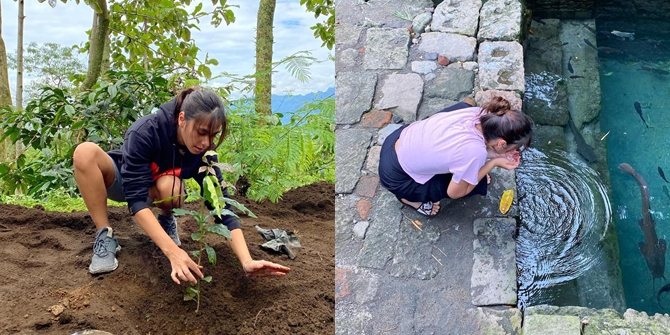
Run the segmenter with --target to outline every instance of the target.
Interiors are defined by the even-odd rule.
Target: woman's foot
[[[428,216],[433,216],[437,215],[440,209],[440,202],[431,202],[431,201],[423,203],[419,202],[411,202],[405,199],[401,199],[402,203],[414,209],[421,214]]]

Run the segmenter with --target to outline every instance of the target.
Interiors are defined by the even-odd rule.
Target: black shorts
[[[382,146],[380,157],[378,173],[380,180],[380,184],[392,193],[399,199],[403,198],[409,201],[423,203],[429,201],[435,202],[448,197],[447,192],[447,188],[453,176],[451,173],[435,175],[425,183],[421,184],[413,180],[402,168],[399,163],[395,149],[395,144],[406,125],[395,131],[387,137]],[[487,193],[487,179],[483,178],[478,184],[467,196],[471,196],[475,194],[480,194],[485,196]],[[446,112],[471,106],[464,103],[460,103],[445,109],[439,112]]]

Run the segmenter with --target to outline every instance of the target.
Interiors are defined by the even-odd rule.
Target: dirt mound
[[[170,262],[134,222],[125,207],[110,208],[110,222],[122,247],[118,255],[119,268],[110,274],[94,276],[88,274],[95,228],[87,212],[57,213],[11,205],[0,205],[0,333],[70,334],[85,329],[96,329],[121,334],[334,334],[334,188],[332,184],[318,183],[287,192],[279,203],[264,202],[260,204],[244,199],[237,199],[257,215],[258,219],[242,218],[242,226],[253,258],[270,260],[290,267],[292,271],[284,278],[247,279],[227,240],[215,237],[207,240],[217,252],[217,266],[206,265],[204,273],[213,277],[212,283],[204,283],[200,314],[195,314],[195,302],[183,302],[184,286],[176,286],[170,278]],[[303,247],[297,251],[297,257],[292,261],[284,255],[267,253],[258,246],[265,241],[253,229],[254,224],[266,229],[277,228],[296,231]],[[197,249],[197,244],[188,237],[197,225],[191,218],[179,218],[179,225],[182,248],[188,251]]]

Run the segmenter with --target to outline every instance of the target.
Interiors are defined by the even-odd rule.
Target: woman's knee
[[[168,175],[159,178],[154,185],[155,188],[150,196],[156,200],[164,200],[161,202],[157,203],[157,207],[162,208],[180,208],[185,197],[185,189],[183,181],[179,177]]]
[[[96,160],[97,153],[102,150],[98,145],[92,142],[85,142],[78,145],[75,149],[73,156],[73,164],[75,168],[86,168],[92,165]]]

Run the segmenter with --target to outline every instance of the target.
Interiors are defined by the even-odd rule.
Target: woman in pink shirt
[[[380,156],[379,173],[381,184],[398,198],[402,203],[415,209],[420,213],[429,216],[435,216],[439,210],[439,201],[446,197],[455,199],[476,194],[486,195],[487,189],[486,175],[496,166],[511,170],[519,165],[521,151],[531,145],[533,120],[521,111],[511,109],[510,103],[502,97],[496,97],[479,108],[462,102],[441,111],[425,119],[400,128],[390,135],[383,144]]]

